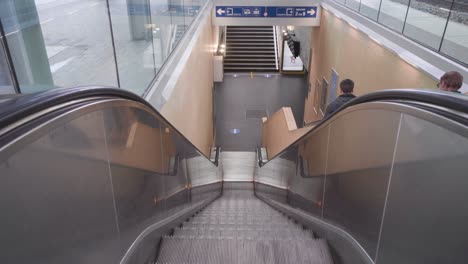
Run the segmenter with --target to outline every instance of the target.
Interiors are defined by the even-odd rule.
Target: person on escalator
[[[463,83],[463,77],[459,72],[453,71],[452,71],[445,73],[440,79],[439,83],[437,85],[438,88],[443,91],[448,91],[457,93],[461,93],[458,90],[462,87]]]
[[[340,89],[342,94],[331,103],[328,106],[325,113],[324,118],[326,118],[332,114],[340,108],[340,107],[356,97],[353,93],[354,87],[354,83],[351,79],[346,79],[340,82]]]

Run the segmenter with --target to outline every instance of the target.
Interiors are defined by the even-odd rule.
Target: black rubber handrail
[[[365,103],[388,101],[410,101],[418,103],[426,103],[438,107],[449,109],[464,114],[468,114],[468,96],[452,92],[446,92],[437,90],[397,89],[393,89],[389,90],[383,90],[374,92],[357,97],[342,106],[336,111],[334,113],[318,122],[317,122],[316,126],[296,140],[279,153],[266,162],[259,161],[259,165],[263,166],[272,160],[281,155],[290,148],[307,137],[321,127],[321,126],[340,112],[352,106]]]
[[[396,100],[406,100],[415,101],[421,103],[428,103],[433,105],[450,109],[463,113],[468,114],[468,97],[458,93],[450,92],[445,92],[437,90],[427,90],[405,89],[394,89],[392,90],[383,90],[371,93],[357,97],[341,107],[336,113],[345,108],[355,105],[370,102]]]
[[[41,92],[19,96],[0,103],[0,129],[1,129],[13,124],[18,121],[36,113],[71,101],[91,99],[99,97],[102,98],[113,98],[124,99],[140,103],[148,107],[156,113],[156,115],[181,137],[186,141],[204,157],[213,164],[217,166],[218,161],[213,162],[205,155],[183,135],[147,101],[141,97],[131,92],[121,89],[111,87],[97,86],[88,86],[84,87],[62,88],[48,90]]]
[[[82,87],[66,88],[52,89],[37,93],[29,94],[10,99],[0,104],[0,129],[1,129],[33,114],[64,103],[76,100],[86,99],[96,97],[112,97],[131,100],[144,104],[154,109],[149,103],[139,96],[130,92],[125,90],[108,87],[88,86],[90,87]]]

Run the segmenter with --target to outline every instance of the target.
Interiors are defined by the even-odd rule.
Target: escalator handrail
[[[453,110],[463,114],[468,114],[468,96],[452,92],[446,92],[437,90],[409,89],[393,89],[389,90],[383,90],[374,92],[357,97],[349,101],[332,114],[318,122],[312,129],[294,141],[280,152],[266,162],[259,161],[260,166],[263,166],[275,158],[280,156],[290,148],[309,136],[312,133],[319,129],[327,122],[342,111],[350,107],[360,104],[373,102],[392,101],[410,101],[418,103],[426,103],[434,106]],[[434,111],[441,115],[440,109]],[[460,119],[452,119],[458,123]],[[446,117],[452,118],[449,114]],[[429,110],[426,107],[425,110]]]
[[[61,88],[48,90],[41,92],[30,94],[26,94],[12,99],[0,104],[0,129],[8,126],[16,122],[33,114],[70,101],[99,97],[113,97],[135,101],[154,108],[142,98],[128,91],[123,90],[110,87],[94,86],[89,86],[87,87]]]
[[[339,109],[340,111],[345,108],[355,105],[369,102],[395,100],[404,100],[415,101],[419,103],[428,103],[440,107],[451,109],[463,113],[468,114],[468,97],[454,92],[445,92],[437,90],[428,90],[406,89],[394,89],[390,90],[383,90],[367,94],[357,97]]]
[[[52,89],[41,92],[19,96],[6,101],[0,104],[0,130],[34,114],[65,103],[79,100],[94,99],[98,97],[122,99],[128,100],[140,103],[146,106],[150,109],[172,130],[185,140],[204,157],[216,166],[218,163],[217,159],[213,162],[178,130],[147,101],[141,97],[129,91],[112,87],[100,86],[82,86],[84,87],[62,88]]]

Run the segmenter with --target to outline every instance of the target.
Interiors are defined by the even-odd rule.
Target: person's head
[[[346,94],[353,93],[354,87],[354,83],[353,81],[349,79],[346,79],[340,82],[340,88],[342,92],[342,93]]]
[[[454,71],[450,71],[450,72],[445,73],[440,79],[438,86],[439,89],[445,91],[457,91],[462,87],[463,83],[463,76],[458,72]]]

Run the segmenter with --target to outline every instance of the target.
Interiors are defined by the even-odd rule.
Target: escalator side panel
[[[194,210],[200,210],[199,205],[205,203],[219,195],[221,189],[219,168],[206,159],[190,144],[171,129],[147,107],[138,103],[122,100],[103,100],[70,111],[43,124],[37,124],[40,128],[27,133],[0,152],[0,210],[5,213],[0,219],[1,232],[0,243],[4,249],[0,253],[0,263],[121,263],[142,263],[154,260],[158,243],[163,233],[174,227],[169,224],[161,225],[166,230],[154,229],[155,223],[161,223],[178,212]],[[196,188],[202,195],[192,195],[189,176],[196,173],[210,175],[205,179],[213,184]],[[196,167],[186,167],[187,160],[197,159]]]
[[[49,132],[25,147],[16,151],[14,155],[0,161],[1,188],[0,195],[0,209],[3,213],[0,222],[3,231],[0,240],[3,249],[0,254],[0,263],[26,263],[30,262],[49,263],[79,263],[95,261],[94,257],[103,262],[118,262],[119,250],[118,239],[119,231],[115,217],[115,210],[112,193],[111,177],[106,157],[105,138],[102,123],[102,113],[95,112],[86,114]],[[88,258],[90,249],[106,243],[105,254]],[[75,255],[75,259],[70,259],[71,254]],[[83,152],[91,155],[83,156]]]
[[[464,263],[468,261],[466,250],[468,229],[464,220],[468,218],[468,209],[466,205],[468,184],[467,174],[468,168],[468,129],[464,124],[433,112],[394,102],[376,102],[350,107],[337,114],[324,126],[305,137],[285,151],[297,155],[296,172],[288,175],[288,187],[286,195],[284,190],[260,181],[256,184],[257,195],[280,203],[299,208],[302,213],[316,218],[351,235],[358,245],[354,250],[341,238],[316,225],[310,227],[321,237],[326,238],[331,245],[335,263],[368,263],[372,261],[379,263]],[[329,132],[329,142],[325,148],[322,141]],[[354,254],[356,248],[363,251],[362,258]],[[260,169],[269,167],[269,163]]]
[[[385,110],[371,109],[366,109],[349,113],[344,117],[339,118],[331,124],[328,147],[324,200],[322,202],[324,219],[342,226],[349,231],[367,251],[371,257],[375,257],[386,193],[401,115],[397,112]],[[356,150],[360,151],[358,155],[354,154]]]
[[[435,124],[406,114],[403,118],[395,159],[384,220],[378,259],[378,263],[405,263],[400,259],[405,259],[406,263],[468,263],[468,257],[466,253],[468,228],[466,221],[468,217],[468,176],[467,172],[468,150],[468,141],[467,137]]]

